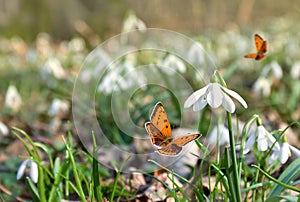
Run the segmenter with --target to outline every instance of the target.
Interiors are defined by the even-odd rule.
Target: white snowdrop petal
[[[0,121],[0,134],[5,135],[3,136],[7,136],[9,133],[9,129],[4,123]]]
[[[22,163],[18,169],[16,178],[17,180],[22,179],[20,178],[24,175],[27,164],[29,160],[30,159],[26,159],[26,160],[22,162]]]
[[[199,111],[203,109],[207,104],[207,102],[204,98],[206,97],[203,96],[201,97],[195,102],[193,107],[193,111]]]
[[[234,113],[235,109],[235,105],[233,101],[232,100],[228,95],[224,94],[222,105],[225,109],[227,111],[231,113]]]
[[[275,141],[277,140],[272,136],[274,135],[272,135],[267,131],[265,130],[266,135],[268,142],[268,146],[271,147],[274,143],[275,142],[276,142],[275,145],[274,146],[274,150],[280,150],[280,146],[278,142]]]
[[[248,107],[246,101],[237,93],[227,88],[223,87],[221,88],[228,94],[240,102],[244,108],[247,108]]]
[[[280,79],[281,79],[283,74],[281,66],[275,61],[274,60],[271,64],[272,71],[275,78]]]
[[[251,133],[248,138],[245,144],[245,148],[244,149],[243,154],[246,154],[252,149],[256,139],[256,137],[255,133]]]
[[[279,157],[279,151],[274,151],[270,156],[268,160],[268,163],[271,164]]]
[[[300,150],[293,146],[289,145],[289,146],[291,153],[293,153],[296,157],[300,157]]]
[[[257,142],[257,146],[259,151],[266,151],[268,148],[268,142],[266,138],[260,138],[262,139],[258,139]]]
[[[35,162],[31,160],[30,163],[30,177],[34,183],[37,183],[38,181],[38,166]]]
[[[208,85],[196,91],[190,95],[187,99],[184,104],[184,108],[187,108],[194,104],[199,98],[205,94],[207,89],[210,86]]]
[[[268,147],[268,141],[266,137],[265,128],[262,126],[258,126],[256,131],[257,139],[257,146],[259,151],[266,151]]]
[[[269,96],[271,92],[271,83],[267,78],[263,77],[259,77],[255,82],[253,86],[253,91],[266,97],[267,96]]]
[[[284,142],[283,144],[282,142],[280,154],[279,156],[281,164],[285,164],[286,163],[288,159],[291,154],[288,143],[286,142]]]
[[[213,108],[219,108],[217,107],[221,106],[224,94],[223,93],[221,89],[219,84],[217,83],[212,83],[212,85],[210,87],[209,91],[207,95],[207,101],[209,105]]]
[[[208,137],[207,141],[211,144],[214,145],[217,143],[217,138],[219,138],[219,144],[222,145],[229,143],[229,132],[227,128],[223,125],[221,124],[217,124],[219,125],[215,126]]]

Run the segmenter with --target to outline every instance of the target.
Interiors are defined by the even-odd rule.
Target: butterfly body
[[[267,41],[263,40],[263,38],[257,34],[255,34],[255,44],[257,52],[258,53],[253,53],[245,55],[244,57],[247,58],[252,58],[259,61],[260,60],[264,59],[266,57],[267,47]]]
[[[169,121],[165,110],[164,107],[161,102],[158,102],[155,106],[152,113],[150,117],[150,122],[146,122],[145,125],[146,130],[148,133],[151,139],[152,144],[157,148],[156,152],[157,152],[164,155],[178,155],[182,150],[182,146],[183,146],[192,141],[199,138],[201,136],[199,133],[191,134],[185,136],[179,137],[174,139],[172,136],[171,126]]]

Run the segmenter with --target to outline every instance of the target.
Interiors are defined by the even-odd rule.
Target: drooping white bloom
[[[295,65],[292,66],[290,71],[291,77],[295,79],[300,78],[300,61],[293,64]]]
[[[253,91],[257,93],[258,94],[260,94],[265,97],[269,96],[271,92],[271,88],[272,82],[267,78],[260,76],[262,77],[259,77],[256,81],[253,86]]]
[[[137,29],[140,30],[146,29],[146,26],[144,22],[140,19],[133,13],[130,13],[126,19],[124,21],[122,29],[122,32],[126,32]]]
[[[297,157],[300,157],[300,150],[292,146],[287,142],[283,142],[281,145],[279,150],[274,149],[273,153],[270,156],[268,161],[270,165],[272,163],[276,160],[279,159],[279,160],[281,164],[285,164],[290,156],[293,154],[294,155]]]
[[[138,69],[140,68],[136,68],[134,64],[134,61],[128,57],[127,57],[125,61],[121,62],[115,66],[111,68],[111,69],[103,78],[98,87],[98,91],[101,92],[108,94],[114,92],[112,91],[116,91],[125,90],[137,85],[138,86],[142,87],[145,83],[146,82],[146,78],[143,73],[143,72]]]
[[[57,58],[53,57],[48,59],[47,60],[44,64],[42,68],[42,75],[45,79],[46,78],[50,75],[53,75],[55,78],[60,79],[66,79],[67,75],[67,74],[63,68],[61,63]]]
[[[215,126],[210,133],[207,139],[207,142],[213,145],[217,143],[218,140],[219,144],[219,145],[223,145],[229,143],[229,133],[228,128],[226,128],[223,124],[219,124]]]
[[[273,153],[271,155],[268,160],[269,164],[273,163],[275,160],[279,158],[279,160],[281,164],[285,164],[290,156],[291,156],[291,151],[289,147],[289,144],[287,142],[283,142],[280,147],[280,149],[274,149]]]
[[[11,84],[8,88],[7,93],[6,91],[5,102],[5,106],[6,106],[10,108],[14,111],[18,111],[22,103],[22,100],[20,95],[16,87],[12,85]]]
[[[255,82],[253,86],[253,91],[265,97],[269,96],[271,93],[271,87],[274,80],[279,80],[282,78],[283,74],[283,72],[281,66],[275,61],[272,62],[264,67],[259,77]],[[269,73],[271,72],[272,74]]]
[[[204,62],[205,64],[205,54],[204,49],[201,43],[197,42],[198,43],[194,43],[188,51],[187,56],[187,61],[189,61],[196,65],[200,65],[199,66],[203,64]]]
[[[295,147],[291,145],[289,145],[289,147],[291,151],[291,153],[297,157],[300,157],[300,150]]]
[[[0,134],[6,136],[9,134],[9,129],[1,120],[0,122]]]
[[[283,72],[281,66],[277,63],[279,62],[274,61],[264,67],[261,73],[261,77],[262,76],[266,77],[269,73],[271,70],[272,74],[272,78],[273,77],[277,79],[281,79],[283,75]]]
[[[173,73],[177,70],[182,73],[184,73],[186,71],[186,67],[182,60],[179,58],[173,55],[168,55],[164,60],[162,64],[162,69],[165,73],[169,74],[169,75]],[[168,71],[168,68],[171,68],[175,71]]]
[[[30,170],[30,174],[29,175],[33,182],[36,183],[38,182],[38,166],[34,161],[30,159],[25,159],[27,160],[23,161],[19,168],[17,172],[17,177],[16,175],[17,180],[21,179],[21,178],[24,174],[27,166],[28,166]]]
[[[70,105],[69,107],[69,102],[65,100],[61,100],[57,98],[55,98],[52,102],[49,109],[48,114],[48,115],[53,116],[57,115],[59,112],[68,113],[69,109]]]
[[[68,47],[69,51],[78,52],[80,52],[84,50],[85,48],[85,42],[82,38],[78,37],[73,38],[68,44]]]
[[[243,107],[247,108],[247,104],[243,98],[237,93],[229,89],[222,86],[218,83],[211,83],[206,86],[196,91],[191,95],[188,97],[184,104],[184,108],[187,108],[193,105],[193,110],[196,111],[202,110],[208,103],[212,108],[217,108],[221,106],[222,105],[225,109],[227,111],[231,113],[235,112],[235,105],[233,101],[228,95],[232,96],[233,97],[239,101],[243,106]]]
[[[253,147],[256,139],[257,145],[257,147],[259,151],[265,151],[269,148],[275,143],[274,148],[274,150],[279,150],[280,148],[279,144],[278,143],[274,137],[267,131],[263,125],[259,125],[256,129],[255,133],[251,133],[248,138],[245,144],[245,147],[243,152],[244,154],[248,153]]]

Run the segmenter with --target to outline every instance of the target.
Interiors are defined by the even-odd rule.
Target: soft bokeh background
[[[274,1],[270,0],[264,1],[247,0],[225,2],[214,0],[210,1],[200,0],[188,0],[183,3],[182,1],[167,0],[163,1],[158,0],[150,1],[143,0],[139,1],[132,1],[128,0],[124,1],[112,0],[114,1],[70,0],[63,1],[55,0],[30,0],[26,1],[16,0],[1,0],[0,5],[0,35],[9,37],[19,35],[25,40],[34,40],[36,36],[39,32],[47,32],[57,40],[68,39],[77,34],[80,28],[76,27],[77,21],[85,21],[94,33],[99,35],[102,40],[120,33],[123,20],[129,10],[133,10],[139,18],[140,18],[146,23],[147,27],[164,28],[186,33],[202,33],[211,29],[217,29],[224,30],[233,24],[247,30],[254,27],[258,27],[263,23],[270,22],[277,17],[284,17],[289,16],[289,19],[296,23],[299,16],[299,2],[294,0],[280,1]]]

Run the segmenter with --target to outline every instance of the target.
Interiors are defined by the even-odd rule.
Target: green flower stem
[[[83,202],[86,202],[85,196],[83,190],[81,182],[77,169],[74,157],[72,153],[72,149],[63,138],[67,151],[67,154],[70,160],[71,166],[72,164],[73,173],[77,187],[80,200]]]
[[[244,157],[244,151],[245,143],[247,138],[248,130],[253,121],[257,120],[260,117],[256,114],[254,114],[249,120],[249,122],[248,120],[243,128],[242,135],[242,139],[241,143],[239,159],[238,164],[238,169],[239,179],[241,179],[242,165],[243,167]]]
[[[236,153],[235,140],[233,132],[232,120],[231,113],[227,112],[228,124],[229,135],[230,141],[230,151],[232,163],[233,172],[234,186],[235,191],[236,195],[236,200],[239,202],[241,202],[242,201],[240,187],[240,183],[238,171],[238,166],[237,162]]]

